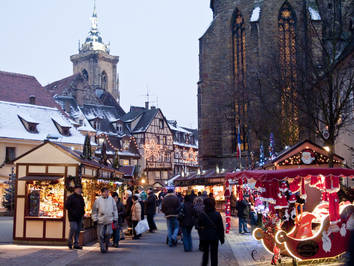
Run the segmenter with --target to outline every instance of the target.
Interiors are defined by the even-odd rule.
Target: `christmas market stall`
[[[188,191],[194,190],[195,193],[206,191],[208,194],[212,193],[216,201],[216,208],[219,210],[223,209],[225,199],[224,196],[224,184],[225,176],[228,170],[215,168],[217,169],[212,169],[208,170],[193,172],[184,176],[183,172],[182,175],[174,181],[174,184],[176,192],[180,192],[183,194],[187,194]]]
[[[304,168],[302,169],[265,170],[241,171],[227,174],[225,180],[225,190],[226,203],[225,207],[226,219],[226,232],[230,232],[230,199],[232,184],[236,183],[238,187],[238,195],[241,199],[244,193],[250,193],[252,203],[259,214],[260,220],[259,226],[253,232],[253,237],[261,242],[267,251],[273,254],[273,261],[282,256],[289,256],[298,261],[319,261],[337,258],[346,252],[348,242],[351,232],[354,228],[354,210],[353,199],[341,189],[340,178],[354,178],[354,170],[341,168]],[[317,196],[307,192],[305,183],[321,192],[317,207],[310,209],[304,209],[304,204],[307,200]]]
[[[13,230],[14,243],[25,243],[29,244],[34,243],[38,244],[63,243],[67,240],[69,232],[69,224],[67,213],[64,209],[64,203],[67,197],[73,192],[75,185],[82,185],[83,189],[83,196],[85,200],[85,208],[84,229],[81,233],[80,237],[82,244],[92,241],[95,237],[94,231],[90,217],[92,205],[102,186],[108,187],[112,190],[117,190],[116,185],[121,179],[124,174],[115,169],[94,159],[84,159],[82,154],[64,146],[53,142],[47,141],[14,160],[16,167],[16,183],[15,210]]]
[[[322,147],[309,140],[305,140],[298,143],[293,146],[289,147],[276,156],[266,163],[261,165],[261,168],[268,170],[276,170],[294,168],[310,168],[319,167],[323,168],[328,166],[329,162],[329,153],[326,149],[328,147]],[[344,167],[344,159],[340,156],[334,153],[333,157],[334,167]]]

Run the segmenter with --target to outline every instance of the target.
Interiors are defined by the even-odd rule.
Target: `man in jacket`
[[[149,226],[149,230],[152,234],[157,229],[156,225],[154,221],[154,217],[156,213],[156,197],[152,189],[149,189],[148,193],[148,197],[146,201],[146,205],[147,219]]]
[[[118,215],[116,203],[113,198],[109,196],[108,188],[101,188],[101,196],[96,199],[93,206],[92,213],[92,219],[97,226],[97,234],[100,245],[101,252],[105,254],[108,250],[109,243],[112,233],[112,223],[117,224],[118,220]]]
[[[73,236],[74,238],[74,249],[82,249],[82,248],[79,244],[79,234],[80,234],[83,217],[85,213],[85,203],[83,198],[81,194],[82,190],[80,185],[76,185],[74,189],[74,193],[70,195],[67,199],[65,203],[65,207],[68,211],[68,216],[70,224],[70,231],[69,235],[68,244],[69,249],[73,249],[72,242]]]
[[[239,224],[239,233],[242,234],[246,233],[250,233],[250,232],[247,228],[247,218],[249,217],[250,213],[250,206],[248,199],[249,201],[249,197],[246,193],[243,200],[237,202],[236,208],[238,212]]]
[[[178,245],[177,244],[177,239],[179,228],[179,223],[177,218],[180,208],[180,203],[177,197],[171,188],[168,191],[162,202],[162,212],[164,213],[167,220],[168,234],[168,243],[170,247]]]

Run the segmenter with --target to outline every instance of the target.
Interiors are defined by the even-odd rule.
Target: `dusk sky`
[[[104,41],[111,44],[111,54],[119,56],[118,71],[120,79],[121,105],[128,112],[130,105],[143,106],[146,99],[145,95],[149,90],[151,104],[160,106],[168,120],[178,120],[180,125],[191,127],[197,127],[197,87],[199,67],[198,61],[199,45],[198,39],[204,34],[212,19],[212,15],[209,5],[209,0],[104,0],[97,0],[98,26]],[[78,41],[84,42],[89,30],[94,0],[2,0],[0,21],[1,25],[0,60],[0,70],[34,75],[43,86],[72,74],[72,65],[69,56],[78,53]]]

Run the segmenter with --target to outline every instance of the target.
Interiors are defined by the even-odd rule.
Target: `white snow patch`
[[[70,122],[62,115],[58,109],[54,108],[32,105],[0,101],[0,137],[4,138],[15,139],[35,140],[40,141],[47,139],[47,135],[60,137],[57,142],[76,144],[84,144],[84,136],[79,131],[72,127],[70,129],[71,136],[61,136],[52,120],[53,117],[59,124],[71,126]],[[38,133],[32,133],[27,131],[18,117],[18,115],[28,122],[37,123],[37,127]],[[36,117],[35,121],[32,117]]]
[[[317,21],[321,20],[321,18],[318,10],[316,10],[311,7],[308,8],[308,9],[312,20]]]
[[[260,18],[260,14],[261,10],[259,6],[258,6],[254,8],[251,15],[250,22],[258,22]]]

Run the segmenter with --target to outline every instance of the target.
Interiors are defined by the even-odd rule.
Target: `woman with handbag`
[[[203,200],[204,206],[204,211],[199,214],[198,221],[198,227],[200,231],[200,238],[202,247],[203,255],[202,262],[202,266],[207,266],[209,258],[209,252],[210,250],[211,266],[218,266],[218,241],[222,244],[224,243],[224,228],[222,218],[219,212],[216,212],[215,207],[215,200],[211,198],[207,198]]]
[[[140,237],[141,236],[137,235],[135,228],[141,219],[141,205],[138,200],[138,197],[135,195],[132,197],[133,203],[131,211],[132,218],[133,234],[133,240],[140,239]]]

